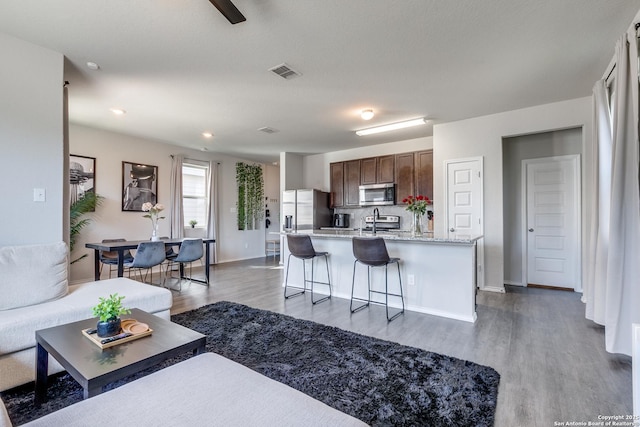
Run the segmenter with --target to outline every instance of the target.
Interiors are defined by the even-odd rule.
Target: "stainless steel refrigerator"
[[[284,231],[310,231],[331,225],[332,214],[332,210],[329,206],[329,193],[314,189],[300,189],[298,190],[287,190],[283,191],[282,202],[282,222]]]

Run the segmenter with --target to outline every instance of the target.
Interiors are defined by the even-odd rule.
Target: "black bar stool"
[[[313,246],[309,235],[301,234],[287,234],[287,240],[289,251],[285,281],[285,286],[284,295],[286,299],[300,295],[305,292],[307,282],[311,282],[311,298],[313,305],[327,300],[331,298],[331,287],[327,256],[329,252],[316,252]],[[288,279],[289,267],[291,256],[302,260],[303,266],[303,288],[288,285]],[[314,259],[320,256],[324,256],[327,270],[327,282],[319,282],[314,280]],[[314,300],[314,283],[329,285],[329,295],[318,300]],[[306,260],[311,259],[311,280],[308,280],[306,274]],[[287,295],[288,287],[302,290],[299,292]]]
[[[399,262],[400,258],[390,258],[383,238],[374,238],[352,237],[353,253],[355,257],[352,280],[352,288],[350,308],[352,314],[368,306],[371,302],[371,293],[385,294],[385,301],[387,320],[391,321],[400,315],[404,313],[404,305],[403,294]],[[368,295],[368,299],[358,298],[354,297],[356,265],[359,262],[367,266]],[[385,266],[385,291],[381,291],[371,290],[371,268]],[[388,286],[388,265],[392,263],[396,263],[398,271],[398,275],[400,290],[400,294],[389,293]],[[389,306],[388,302],[389,296],[400,297],[402,305],[402,310],[389,318]],[[354,300],[359,301],[364,301],[365,303],[354,309],[353,304]]]

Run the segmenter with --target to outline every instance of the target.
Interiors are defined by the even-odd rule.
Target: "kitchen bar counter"
[[[419,236],[412,236],[411,231],[399,230],[378,230],[375,236],[371,231],[362,231],[351,229],[329,228],[321,228],[323,229],[307,232],[313,237],[323,237],[350,238],[355,236],[366,237],[381,237],[386,240],[396,240],[420,242],[432,243],[461,244],[473,245],[478,240],[483,236],[476,236],[465,234],[452,233],[440,234],[429,232]]]
[[[476,243],[482,236],[459,235],[455,234],[440,235],[427,233],[419,237],[411,237],[411,233],[399,231],[377,233],[376,237],[384,237],[390,257],[399,257],[406,310],[435,315],[474,323],[476,319],[475,305],[476,285]],[[309,234],[316,250],[329,252],[329,265],[334,297],[350,299],[354,259],[351,240],[354,236],[373,237],[372,232],[348,230],[315,230],[304,234]],[[292,257],[289,275],[290,283],[299,287],[302,282],[302,262]],[[366,297],[366,268],[358,263],[355,292],[356,296]],[[372,272],[372,289],[384,289],[384,268],[375,268]],[[314,269],[317,281],[326,281],[326,271],[322,260],[316,259]],[[395,266],[389,266],[389,285],[391,290],[397,289],[397,274]],[[286,264],[289,258],[286,236],[283,240],[282,261]],[[325,291],[326,286],[318,285],[315,292],[321,293]],[[382,301],[383,296],[372,294],[372,300]],[[390,306],[399,307],[394,301],[390,297]],[[353,316],[364,315],[355,312]],[[308,275],[311,269],[307,268]]]

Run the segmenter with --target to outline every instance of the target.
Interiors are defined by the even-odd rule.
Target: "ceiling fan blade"
[[[231,0],[210,0],[211,3],[228,19],[231,24],[236,24],[240,22],[246,21],[246,19],[240,11],[234,5]]]

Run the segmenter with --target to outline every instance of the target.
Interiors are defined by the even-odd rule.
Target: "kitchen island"
[[[393,232],[378,232],[375,237],[384,237],[390,257],[401,258],[400,264],[405,306],[406,310],[435,315],[474,323],[477,317],[475,309],[476,283],[476,243],[482,236],[459,235],[454,233],[443,235],[429,233],[413,238],[409,232],[395,231]],[[374,237],[372,233],[349,230],[315,230],[304,234],[310,234],[315,250],[329,252],[329,268],[331,276],[333,296],[350,300],[354,259],[351,240],[355,236]],[[358,263],[356,276],[355,297],[367,298],[367,278],[366,267]],[[295,286],[302,286],[302,262],[292,256],[288,282]],[[372,272],[372,289],[384,289],[384,268],[374,268]],[[316,259],[314,268],[316,281],[326,281],[326,270],[322,259]],[[395,293],[398,279],[396,267],[392,265],[389,268],[389,291]],[[286,264],[289,258],[286,236],[283,241],[282,261]],[[389,306],[401,308],[398,298],[389,297]],[[327,286],[317,285],[314,290],[318,293],[327,293]],[[383,302],[383,296],[373,293],[372,301]],[[306,272],[310,276],[310,267]]]

